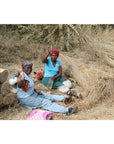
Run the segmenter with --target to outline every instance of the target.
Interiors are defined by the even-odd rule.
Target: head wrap
[[[59,50],[55,49],[54,48],[51,52],[51,54],[57,54],[55,55],[59,56]]]
[[[26,61],[22,63],[22,68],[29,66],[33,66],[33,64],[27,61]]]

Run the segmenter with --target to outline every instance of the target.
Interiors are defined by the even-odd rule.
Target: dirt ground
[[[100,103],[91,108],[91,109],[80,111],[69,116],[67,116],[64,114],[57,113],[53,113],[53,120],[114,120],[114,104],[109,104],[111,103],[107,101],[106,103]],[[4,108],[0,110],[0,120],[26,120],[29,115],[32,111],[32,110],[27,109],[23,107],[18,104],[14,104],[13,106],[8,107],[4,107]],[[39,69],[44,67],[44,65],[43,64],[39,65],[38,66],[37,61],[31,61],[34,63],[33,70],[31,76],[33,79],[35,84],[35,88],[39,88],[45,92],[47,91],[47,88],[39,81],[35,78],[33,72],[39,70]],[[16,64],[11,64],[11,63],[9,64],[1,64],[0,68],[1,67],[7,69],[8,69],[9,74],[8,79],[12,77],[12,75],[18,73],[16,72],[21,71],[21,68],[20,63]],[[81,99],[79,99],[73,98],[73,102],[69,104],[66,105],[64,102],[55,102],[57,103],[64,106],[68,107],[72,107],[76,106],[79,101],[81,101]],[[84,90],[80,87],[77,85],[75,85],[74,89],[78,92],[82,92],[80,93],[84,94]],[[59,92],[56,90],[52,90],[53,94],[58,94],[62,95],[63,94]]]

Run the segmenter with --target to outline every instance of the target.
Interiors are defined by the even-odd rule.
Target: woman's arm
[[[47,63],[48,59],[47,61],[47,58],[50,54],[52,50],[52,48],[48,47],[48,54],[45,54],[47,55],[43,57],[42,61],[43,63]]]
[[[42,94],[41,90],[37,89],[34,89],[35,92],[41,95],[42,95]]]
[[[47,63],[48,59],[47,58],[50,54],[49,52],[47,55],[43,57],[42,61],[43,63]]]
[[[25,79],[25,78],[24,74],[20,75],[19,76],[19,80],[17,82],[18,87],[21,88],[25,85],[25,81],[24,83]]]
[[[59,70],[57,75],[53,77],[51,77],[51,80],[54,80],[61,76],[62,76],[62,66],[59,66]]]

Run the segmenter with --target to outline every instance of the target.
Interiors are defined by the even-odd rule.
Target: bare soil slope
[[[58,104],[69,107],[73,107],[77,105],[79,106],[79,112],[77,113],[75,113],[69,116],[67,116],[64,114],[57,113],[53,113],[53,120],[97,120],[95,119],[104,120],[113,120],[114,118],[114,101],[113,97],[107,94],[105,97],[103,92],[100,97],[96,91],[95,92],[92,98],[92,94],[93,94],[91,91],[92,87],[85,89],[81,83],[84,79],[81,79],[81,74],[80,77],[81,81],[76,80],[78,79],[75,74],[75,70],[77,71],[76,67],[81,71],[79,72],[84,72],[84,70],[83,68],[88,66],[88,70],[91,70],[94,66],[94,69],[97,68],[97,70],[106,72],[106,69],[109,70],[109,67],[100,63],[101,62],[95,61],[84,61],[84,57],[87,56],[88,56],[88,54],[84,52],[77,51],[77,54],[73,52],[68,53],[63,53],[61,54],[59,59],[62,61],[63,67],[63,73],[64,77],[71,77],[74,81],[73,87],[77,92],[81,92],[83,96],[83,99],[76,99],[74,98],[72,103],[66,105],[62,102],[57,102]],[[29,115],[32,110],[27,110],[29,109],[24,108],[18,104],[14,104],[14,105],[9,107],[5,107],[0,110],[0,119],[3,120],[26,120],[28,115]],[[46,92],[47,90],[47,88],[39,81],[34,78],[34,76],[33,72],[39,70],[39,69],[44,67],[43,63],[39,64],[39,61],[35,60],[31,61],[34,63],[33,70],[31,76],[33,78],[35,85],[36,88],[40,88],[42,90]],[[0,67],[3,68],[7,69],[9,73],[8,79],[12,77],[12,75],[18,72],[19,71],[21,71],[21,61],[20,63],[14,64],[1,64],[1,66]],[[69,65],[67,62],[67,61],[69,57],[69,61],[70,65],[75,69],[70,70],[68,69]],[[53,90],[53,94],[63,94],[55,90]],[[63,56],[67,55],[67,60],[65,61],[63,57]],[[82,62],[82,65],[80,65],[76,62]],[[90,78],[88,77],[91,76],[93,71],[92,70],[90,75],[86,78]],[[90,90],[90,94],[88,94],[88,90]],[[113,73],[113,69],[111,69],[112,71]],[[74,72],[73,74],[70,72]],[[92,79],[91,82],[93,82]],[[84,83],[86,83],[85,80]]]

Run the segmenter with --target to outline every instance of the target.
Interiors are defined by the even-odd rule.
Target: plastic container
[[[47,85],[48,89],[52,89],[53,83],[54,81],[50,79],[49,80]]]

